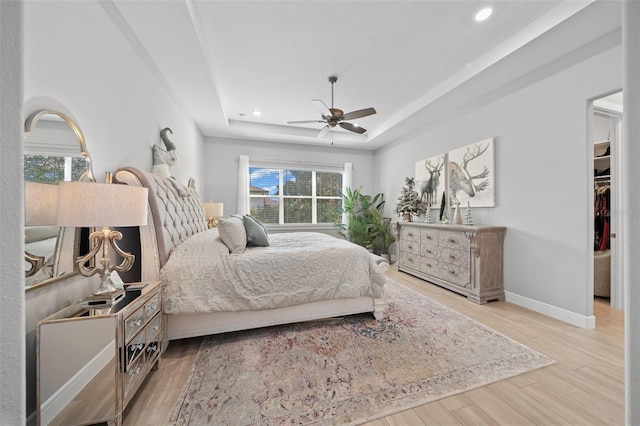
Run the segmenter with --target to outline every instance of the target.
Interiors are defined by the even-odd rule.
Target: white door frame
[[[621,139],[621,131],[622,111],[609,104],[598,103],[597,99],[589,103],[588,113],[588,140],[590,164],[589,164],[591,176],[593,177],[593,161],[594,157],[593,142],[593,118],[595,114],[608,116],[610,120],[610,128],[611,181],[610,204],[609,209],[611,213],[609,223],[611,236],[610,241],[611,265],[611,282],[610,303],[612,308],[623,309],[624,305],[623,276],[623,260],[622,251],[624,234],[622,217],[622,201],[619,196],[622,183],[621,176],[620,144],[624,143]],[[590,284],[587,289],[589,298],[593,298],[593,256],[590,257],[589,268]],[[594,228],[593,206],[590,207],[590,230]],[[590,232],[590,249],[594,245],[593,232]],[[594,179],[590,179],[591,191]]]

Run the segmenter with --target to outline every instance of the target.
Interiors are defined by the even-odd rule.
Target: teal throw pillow
[[[264,247],[269,246],[268,235],[265,226],[256,219],[249,215],[244,215],[243,220],[246,232],[248,245]]]

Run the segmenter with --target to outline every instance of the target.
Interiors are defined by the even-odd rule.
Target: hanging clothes
[[[594,250],[598,251],[602,251],[610,248],[610,231],[609,227],[610,213],[609,209],[610,201],[610,184],[602,184],[595,187],[594,194],[594,246]]]

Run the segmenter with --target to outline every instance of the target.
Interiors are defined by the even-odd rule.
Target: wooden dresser
[[[506,227],[472,226],[407,222],[398,222],[398,270],[405,272],[464,295],[471,301],[481,304],[494,300],[504,300],[503,273],[503,244]]]
[[[132,284],[126,292],[124,298],[113,305],[104,307],[90,306],[80,303],[70,306],[39,322],[37,333],[38,351],[38,424],[59,425],[73,425],[103,423],[111,425],[121,425],[122,413],[148,374],[159,362],[162,334],[162,294],[160,281]]]

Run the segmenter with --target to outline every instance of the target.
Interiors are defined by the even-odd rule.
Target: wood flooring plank
[[[456,426],[461,424],[440,401],[435,401],[435,402],[417,407],[414,410],[421,420],[423,425],[432,426],[443,426],[447,425]]]

